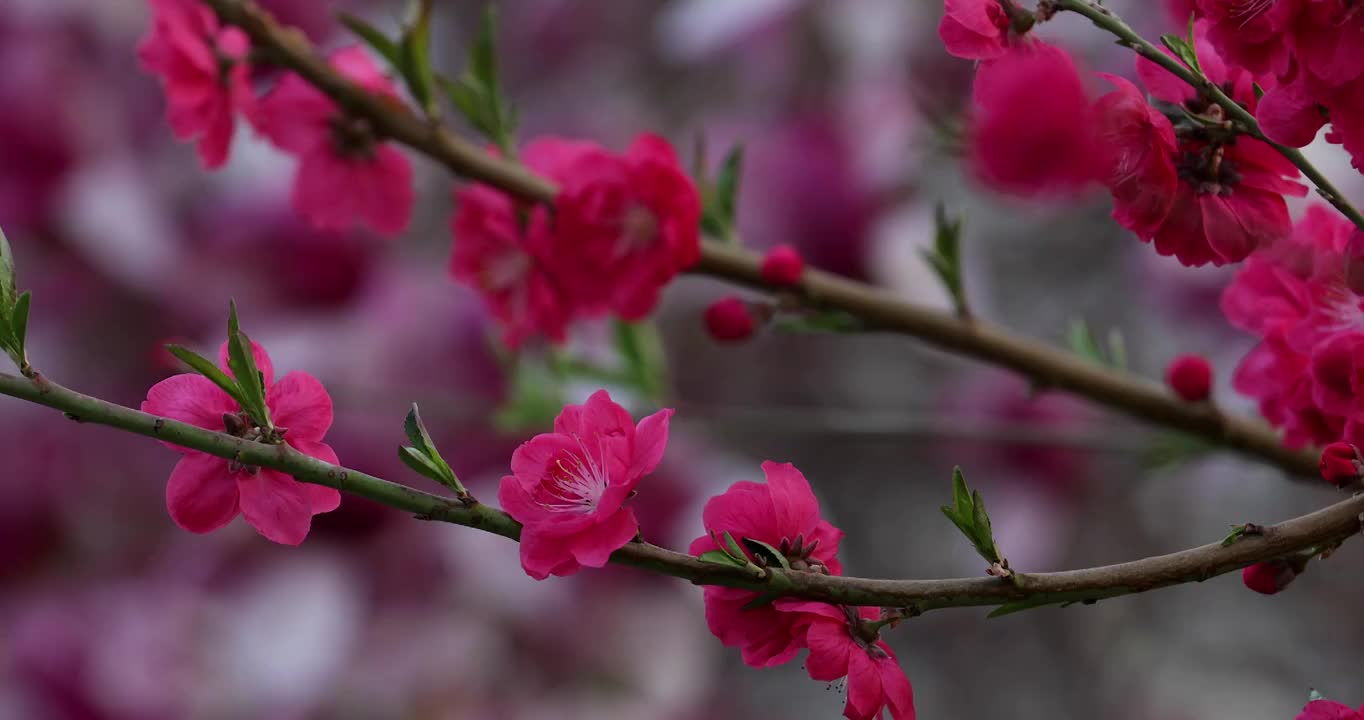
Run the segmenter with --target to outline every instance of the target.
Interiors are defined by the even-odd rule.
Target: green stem
[[[1230,97],[1217,85],[1142,37],[1117,15],[1101,5],[1085,0],[1048,0],[1055,8],[1076,13],[1089,19],[1094,25],[1118,38],[1121,44],[1170,72],[1211,99],[1254,138],[1266,142],[1296,166],[1314,185],[1318,194],[1352,222],[1359,230],[1364,231],[1364,215],[1348,201],[1340,190],[1297,149],[1274,142],[1265,136],[1253,114]]]

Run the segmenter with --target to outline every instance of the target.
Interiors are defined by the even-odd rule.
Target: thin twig
[[[611,556],[613,562],[655,571],[701,584],[726,586],[842,604],[913,608],[916,614],[940,608],[995,605],[1023,601],[1064,603],[1109,598],[1185,583],[1202,581],[1257,562],[1343,541],[1359,531],[1364,496],[1356,496],[1322,510],[1263,529],[1261,534],[1243,537],[1226,548],[1219,542],[1179,552],[1116,565],[1053,573],[1017,574],[1008,584],[991,577],[920,580],[889,580],[842,577],[769,569],[767,579],[756,579],[743,569],[703,562],[696,558],[642,542],[631,543]],[[78,393],[39,376],[32,379],[0,373],[0,394],[53,408],[88,423],[105,425],[246,464],[278,470],[305,482],[336,488],[427,519],[470,527],[517,540],[521,527],[504,512],[478,503],[468,504],[424,492],[353,469],[333,465],[302,454],[285,445],[262,444],[134,410]]]

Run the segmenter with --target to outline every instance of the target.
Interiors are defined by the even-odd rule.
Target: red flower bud
[[[755,330],[756,323],[747,303],[735,296],[729,296],[716,301],[704,311],[704,323],[709,334],[715,339],[722,342],[737,342],[751,337]]]
[[[1242,574],[1243,584],[1248,588],[1256,592],[1269,595],[1275,594],[1282,590],[1298,576],[1299,570],[1291,563],[1282,559],[1259,562],[1244,568]]]
[[[1359,468],[1356,462],[1358,455],[1356,448],[1351,444],[1343,441],[1337,441],[1323,448],[1319,464],[1320,471],[1323,478],[1333,484],[1339,486],[1351,483],[1359,478]]]
[[[804,261],[798,251],[790,245],[781,245],[770,250],[764,258],[761,267],[761,276],[765,282],[775,286],[794,286],[799,284],[804,268]]]
[[[1212,368],[1208,360],[1201,355],[1187,354],[1175,358],[1168,366],[1166,372],[1166,381],[1176,395],[1187,402],[1200,402],[1208,399],[1211,393],[1213,374]]]

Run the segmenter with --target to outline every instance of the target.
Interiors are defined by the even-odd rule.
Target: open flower
[[[730,533],[737,542],[747,538],[761,541],[786,554],[794,568],[838,575],[842,570],[836,554],[843,532],[820,517],[819,505],[806,478],[792,464],[767,461],[762,466],[767,483],[737,482],[722,494],[710,499],[703,510],[703,523],[708,534],[693,541],[688,551],[695,556],[719,548],[712,537]],[[706,620],[711,631],[724,645],[740,648],[744,662],[752,667],[771,667],[791,660],[805,643],[801,614],[785,611],[785,601],[745,610],[759,595],[751,591],[707,585],[704,591]]]
[[[222,27],[213,11],[196,0],[149,0],[153,13],[151,31],[138,47],[138,56],[143,68],[160,77],[167,99],[167,119],[176,137],[183,140],[198,139],[197,149],[202,163],[208,170],[225,164],[235,126],[235,116],[238,111],[250,111],[253,99],[249,83],[249,69],[245,60],[249,47],[247,36],[236,27]]]
[[[640,530],[632,509],[622,506],[641,478],[655,470],[665,451],[671,409],[664,409],[634,423],[628,412],[601,390],[593,394],[584,405],[567,405],[555,421],[553,432],[538,435],[518,447],[511,458],[512,474],[502,478],[498,496],[503,509],[522,525],[520,553],[523,570],[536,579],[574,574],[583,567],[603,567],[612,553],[632,540]]]
[[[260,534],[277,543],[298,545],[307,537],[313,515],[335,510],[340,504],[340,493],[332,488],[300,482],[277,470],[250,466],[174,445],[170,446],[183,455],[172,471],[167,487],[167,506],[173,521],[190,532],[206,533],[226,525],[240,512]],[[263,348],[253,343],[254,359],[267,387],[266,402],[276,429],[284,433],[284,441],[303,454],[331,463],[337,463],[336,453],[322,441],[333,420],[332,401],[322,384],[307,372],[294,371],[275,381],[272,363]],[[232,398],[210,380],[198,374],[180,374],[153,385],[141,407],[142,411],[208,429],[249,438],[261,433]],[[220,365],[227,371],[227,343],[220,350]]]
[[[701,208],[698,192],[665,139],[647,133],[637,138],[623,155],[593,153],[566,167],[555,202],[560,257],[574,260],[578,269],[564,276],[570,291],[590,310],[608,308],[625,320],[636,321],[646,317],[657,303],[662,288],[679,272],[695,264],[700,257],[699,226]]]
[[[891,648],[877,636],[879,629],[872,623],[880,618],[877,608],[838,607],[821,603],[806,602],[791,606],[791,610],[800,612],[806,626],[806,637],[809,650],[804,666],[812,679],[830,682],[846,677],[847,700],[843,715],[850,720],[880,720],[888,710],[892,720],[913,720],[915,716],[912,687]]]
[[[281,149],[299,157],[299,166],[291,197],[295,210],[320,229],[346,230],[354,223],[362,223],[386,237],[401,233],[408,223],[414,200],[410,162],[399,150],[382,141],[368,120],[348,114],[322,92],[296,74],[290,73],[260,100],[256,118],[257,129]],[[331,57],[331,63],[341,74],[371,92],[397,100],[396,90],[361,46],[340,50]]]

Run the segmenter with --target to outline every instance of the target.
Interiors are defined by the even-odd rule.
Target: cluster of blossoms
[[[504,509],[523,526],[520,551],[523,570],[536,579],[574,574],[583,567],[604,567],[613,553],[638,537],[641,529],[632,510],[623,504],[635,493],[637,484],[658,465],[666,447],[671,410],[662,410],[635,423],[625,409],[611,400],[606,391],[598,391],[581,406],[568,405],[556,420],[553,431],[532,438],[514,451],[510,474],[502,479],[498,498]],[[753,591],[711,586],[705,589],[706,619],[711,630],[725,645],[739,648],[747,665],[767,668],[792,660],[801,649],[810,650],[804,667],[816,681],[847,680],[846,717],[856,720],[879,718],[886,709],[895,720],[914,718],[912,689],[889,646],[879,639],[879,629],[892,621],[875,608],[855,608],[791,599],[762,604]],[[805,477],[791,464],[763,463],[767,483],[739,482],[706,504],[702,516],[707,535],[695,540],[689,549],[694,556],[721,549],[716,540],[725,536],[764,543],[784,555],[792,571],[841,574],[837,551],[843,532],[821,518],[818,503]]]
[[[153,27],[138,49],[142,65],[162,80],[168,103],[167,118],[177,138],[195,139],[204,168],[215,169],[226,162],[238,115],[281,150],[298,157],[299,165],[291,196],[295,210],[318,228],[344,230],[357,223],[385,236],[397,235],[406,228],[414,200],[411,165],[405,155],[385,142],[367,120],[349,114],[297,74],[287,73],[260,96],[253,85],[249,39],[237,28],[222,26],[213,11],[196,0],[151,0]],[[376,95],[399,102],[396,88],[359,46],[338,50],[329,60],[343,76]]]
[[[1255,114],[1262,128],[1272,140],[1295,147],[1306,146],[1329,121],[1331,128],[1326,140],[1345,146],[1356,168],[1364,172],[1364,52],[1364,13],[1357,2],[1340,0],[1198,0],[1197,10],[1209,23],[1207,37],[1224,58],[1256,74],[1266,92]]]
[[[1240,363],[1233,380],[1236,390],[1258,400],[1262,416],[1284,430],[1285,443],[1291,447],[1328,444],[1343,439],[1358,444],[1364,437],[1364,362],[1359,351],[1364,348],[1364,302],[1355,257],[1362,235],[1347,221],[1325,206],[1312,206],[1288,239],[1269,251],[1255,254],[1242,266],[1222,296],[1222,310],[1232,324],[1259,337],[1260,341]]]
[[[1306,187],[1295,181],[1299,171],[1270,145],[1242,134],[1207,92],[1195,89],[1145,57],[1137,59],[1137,74],[1154,103],[1134,83],[1116,76],[1102,76],[1115,90],[1093,99],[1072,57],[1062,49],[1042,42],[1028,32],[1037,18],[1006,0],[948,0],[940,34],[950,54],[980,61],[974,85],[969,160],[976,175],[986,184],[1003,192],[1030,197],[1072,195],[1097,182],[1109,188],[1114,200],[1113,218],[1163,255],[1171,255],[1187,266],[1234,264],[1288,236],[1292,227],[1284,197],[1306,195]],[[1258,108],[1255,86],[1272,87],[1275,80],[1226,63],[1208,40],[1215,27],[1210,20],[1199,20],[1194,33],[1200,67],[1210,81],[1252,113]],[[1038,112],[1039,92],[1045,92],[1047,112]]]
[[[450,224],[455,241],[450,270],[454,278],[477,289],[501,324],[504,342],[513,349],[534,335],[561,343],[572,320],[612,314],[627,321],[642,320],[653,311],[663,287],[678,273],[699,260],[700,197],[669,144],[657,135],[642,135],[622,154],[612,153],[591,142],[546,137],[527,142],[519,157],[530,169],[559,185],[552,207],[522,202],[498,189],[478,183],[455,191],[456,212]]]

